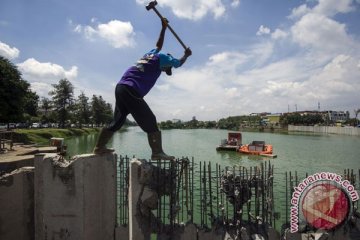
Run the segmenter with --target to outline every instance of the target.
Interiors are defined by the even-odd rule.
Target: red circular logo
[[[347,217],[349,213],[350,209],[349,200],[346,194],[338,187],[330,183],[321,183],[310,188],[306,193],[303,198],[302,203],[302,211],[305,219],[309,224],[318,229],[324,229],[328,230],[333,228],[341,224]]]

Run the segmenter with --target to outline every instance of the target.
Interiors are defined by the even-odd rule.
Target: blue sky
[[[174,70],[172,76],[161,75],[156,85],[145,98],[159,121],[174,119],[190,120],[194,116],[200,120],[217,120],[224,117],[259,112],[270,112],[274,113],[301,110],[317,110],[319,101],[321,110],[343,110],[351,113],[360,106],[360,0],[271,0],[158,0],[157,8],[169,21],[171,26],[194,53],[182,67]],[[17,65],[23,76],[40,96],[46,96],[52,85],[65,77],[74,84],[76,97],[82,90],[89,98],[94,94],[103,96],[106,101],[114,104],[114,87],[126,69],[145,53],[155,46],[161,26],[160,20],[153,11],[147,11],[145,7],[149,1],[141,0],[30,0],[0,0],[0,55],[5,56]],[[167,30],[163,50],[181,58],[184,49]]]

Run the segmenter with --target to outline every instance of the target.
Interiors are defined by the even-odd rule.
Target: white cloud
[[[156,85],[155,87],[161,91],[168,91],[170,89],[170,85],[168,84],[164,84],[160,85]]]
[[[263,38],[241,52],[231,51],[219,52],[209,57],[207,62],[187,70],[187,65],[175,70],[171,78],[160,79],[166,82],[166,92],[150,94],[148,98],[161,119],[170,119],[169,115],[188,120],[196,114],[197,119],[209,120],[218,119],[225,116],[245,114],[253,112],[286,112],[289,106],[297,105],[299,110],[315,110],[319,101],[323,109],[338,110],[350,110],[358,107],[360,87],[360,42],[348,33],[346,25],[332,18],[336,13],[345,13],[352,10],[351,2],[347,1],[340,3],[331,0],[332,6],[325,1],[319,1],[312,8],[304,4],[293,10],[289,19],[294,20],[293,24],[287,27],[276,28],[273,32],[263,24],[258,31],[258,35],[269,35],[269,38]]]
[[[271,32],[271,38],[275,39],[279,39],[286,38],[288,36],[288,32],[287,34],[286,32],[282,30],[277,28],[272,34]]]
[[[332,59],[332,61],[325,65],[319,73],[310,77],[309,80],[308,85],[312,87],[314,92],[323,99],[327,99],[335,97],[342,97],[357,96],[360,89],[360,81],[357,79],[360,79],[360,70],[357,66],[358,62],[355,58],[348,55],[339,55]]]
[[[61,66],[57,64],[46,62],[44,63],[40,62],[33,58],[31,58],[21,63],[17,64],[19,70],[22,74],[24,79],[30,82],[32,89],[36,91],[40,96],[46,96],[50,89],[52,89],[51,84],[57,83],[61,79],[65,78],[69,80],[73,80],[77,78],[78,73],[78,69],[76,66],[72,66],[69,70],[66,70]]]
[[[289,17],[291,19],[297,19],[309,13],[313,13],[329,17],[331,17],[339,13],[347,13],[355,10],[355,8],[352,4],[354,0],[318,0],[318,4],[313,8],[312,9],[305,4],[301,5],[298,7],[293,9],[292,12]]]
[[[215,54],[209,57],[209,61],[207,63],[208,66],[212,68],[220,68],[224,70],[225,71],[231,71],[231,69],[236,69],[237,66],[240,66],[248,60],[248,56],[245,54],[238,52],[230,52],[226,51],[221,53]]]
[[[310,9],[306,6],[308,5],[304,4],[298,7],[293,9],[292,12],[289,17],[291,19],[296,19],[301,17],[310,12]]]
[[[87,25],[87,26],[78,25],[74,27],[74,32],[84,34],[85,38],[89,40],[94,41],[98,39],[102,39],[108,42],[112,47],[117,48],[131,47],[135,45],[135,41],[134,39],[135,33],[132,24],[129,22],[124,22],[117,20],[112,20],[105,24],[97,23],[95,27]],[[90,23],[96,23],[98,19],[92,18]]]
[[[325,16],[317,14],[309,13],[302,17],[299,21],[295,23],[291,29],[293,40],[299,44],[304,47],[312,47],[317,50],[335,53],[335,54],[350,49],[354,45],[351,37],[347,34],[345,25],[335,21]]]
[[[226,9],[228,2],[223,0],[163,0],[157,4],[159,8],[164,7],[169,7],[176,16],[187,19],[194,20],[199,20],[203,18],[208,15],[213,15],[214,18],[217,19],[225,15]],[[233,0],[230,4],[231,7],[236,7],[240,4],[240,0]],[[145,6],[150,2],[146,0],[135,0],[139,4]]]
[[[235,8],[239,6],[240,4],[240,0],[233,0],[231,4],[231,6]]]
[[[261,25],[258,30],[256,34],[257,35],[259,36],[264,35],[270,34],[270,29]]]
[[[42,82],[32,82],[31,85],[31,90],[37,93],[38,96],[43,97],[48,97],[48,94],[51,89],[53,89],[53,88],[50,84]]]
[[[353,5],[352,7],[353,0],[340,0],[342,1],[336,0],[319,0],[319,2],[317,6],[313,9],[314,12],[320,14],[327,16],[333,16],[337,14],[338,13],[347,13],[356,9]]]
[[[17,48],[13,47],[11,47],[8,45],[0,41],[0,55],[11,60],[17,58],[19,56],[20,52]]]
[[[225,88],[225,96],[228,98],[234,98],[239,97],[239,89],[235,87],[231,87],[233,88]]]

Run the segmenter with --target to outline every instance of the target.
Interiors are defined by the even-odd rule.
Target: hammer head
[[[146,7],[146,8],[148,11],[153,8],[157,5],[157,1],[155,0],[156,1],[151,1]]]

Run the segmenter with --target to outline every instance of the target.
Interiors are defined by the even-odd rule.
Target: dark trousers
[[[159,131],[157,124],[156,118],[152,111],[148,105],[145,101],[132,87],[125,85],[121,84],[117,84],[115,90],[116,106],[115,104],[114,118],[107,128],[107,130],[114,132],[118,130],[122,127],[125,122],[127,115],[131,114],[137,123],[145,133],[151,133]]]

